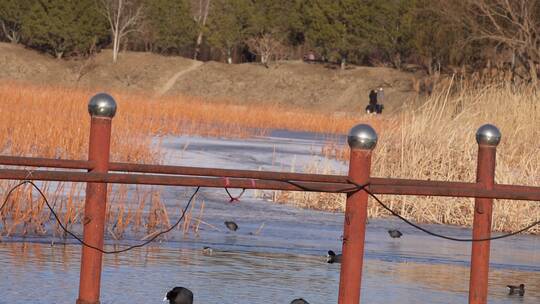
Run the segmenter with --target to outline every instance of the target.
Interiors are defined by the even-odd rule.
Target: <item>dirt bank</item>
[[[18,45],[0,43],[0,79],[28,81],[32,83],[89,87],[97,90],[118,89],[128,91],[137,91],[155,94],[175,95],[177,94],[225,99],[241,103],[276,103],[298,106],[306,109],[338,112],[343,111],[361,111],[367,102],[368,90],[382,86],[385,90],[385,105],[387,110],[395,109],[406,99],[413,97],[412,82],[414,75],[388,68],[364,67],[351,67],[344,71],[322,64],[310,64],[298,61],[291,61],[275,63],[268,68],[252,63],[233,65],[215,62],[201,62],[181,57],[163,56],[149,53],[129,52],[121,53],[117,64],[112,64],[112,56],[110,50],[104,50],[91,59],[79,60],[59,60]]]

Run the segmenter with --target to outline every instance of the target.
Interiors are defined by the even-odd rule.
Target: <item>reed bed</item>
[[[109,185],[108,206],[106,213],[105,231],[110,238],[117,240],[134,237],[143,240],[147,239],[168,228],[182,215],[182,209],[187,197],[178,199],[182,206],[175,208],[167,208],[161,197],[161,191],[147,186],[138,186],[128,192],[128,185],[113,186]],[[21,187],[12,194],[0,216],[1,227],[0,236],[8,237],[13,236],[24,237],[34,235],[48,235],[54,238],[68,238],[67,234],[54,219],[41,196],[28,185]],[[82,224],[84,220],[84,195],[80,194],[87,185],[80,183],[53,183],[45,182],[39,185],[63,225],[69,230],[76,233],[82,233]],[[195,199],[187,211],[182,224],[178,226],[182,236],[187,236],[191,233],[198,235],[204,212],[204,202],[199,203]],[[2,186],[11,187],[16,184],[12,183]],[[167,238],[166,234],[161,238]]]
[[[344,135],[355,123],[370,123],[378,132],[380,139],[373,158],[373,176],[474,182],[477,147],[473,134],[482,123],[495,123],[503,132],[503,142],[499,145],[496,182],[539,186],[540,155],[536,152],[540,146],[536,139],[540,136],[539,123],[538,93],[532,90],[501,85],[493,85],[477,88],[459,88],[452,83],[423,101],[408,101],[394,114],[381,116],[330,114],[288,108],[277,105],[239,105],[223,100],[210,100],[183,96],[155,97],[150,95],[112,92],[120,107],[113,122],[111,160],[145,163],[160,163],[163,157],[155,138],[166,135],[193,135],[223,137],[246,137],[265,134],[271,129],[297,130]],[[89,122],[86,103],[95,92],[87,89],[32,85],[15,82],[5,82],[0,85],[0,148],[2,154],[78,159],[86,159]],[[113,239],[121,239],[131,232],[147,238],[172,223],[170,214],[179,215],[179,210],[164,205],[157,188],[116,186],[109,193],[110,203],[107,212],[107,232]],[[473,205],[470,199],[383,196],[383,200],[404,216],[414,221],[468,226],[472,223]],[[16,192],[0,215],[2,235],[23,234],[44,234],[52,228],[58,237],[63,234],[58,225],[52,222],[42,200],[31,189],[26,188]],[[68,228],[80,229],[82,219],[84,184],[68,183],[42,183],[45,192]],[[499,201],[495,205],[493,227],[499,231],[514,230],[540,218],[540,207],[537,203]],[[270,195],[273,201],[292,203],[302,207],[329,210],[344,210],[344,197],[339,195],[293,192],[275,192]],[[204,214],[204,202],[195,202],[179,229],[183,234],[198,233]],[[328,157],[348,161],[348,148],[343,144],[330,140],[321,153]],[[317,163],[301,171],[336,174],[329,165]],[[372,217],[389,215],[371,202],[368,214]],[[5,196],[13,182],[1,182],[0,187]],[[533,233],[540,233],[540,228],[536,227]]]
[[[503,85],[492,85],[476,89],[466,89],[450,94],[452,87],[441,90],[421,103],[412,101],[405,103],[400,111],[393,117],[395,121],[385,130],[378,130],[379,141],[373,155],[372,176],[432,180],[474,182],[476,178],[477,145],[474,132],[484,123],[492,123],[498,126],[503,136],[497,150],[496,183],[540,186],[540,140],[540,110],[539,93],[526,87],[519,88]],[[417,222],[472,226],[474,200],[453,198],[381,196],[382,200],[402,215]],[[497,231],[514,231],[540,219],[540,204],[535,202],[497,200],[494,207],[493,220],[493,229]],[[328,210],[344,211],[345,195],[318,194],[294,192],[279,192],[272,196],[278,201],[292,201],[299,206]],[[322,150],[322,154],[348,162],[349,150],[345,145],[329,142]],[[368,213],[371,218],[390,215],[371,199]],[[347,174],[319,166],[318,168],[306,168],[306,171],[334,174]],[[540,227],[536,226],[530,232],[540,234]]]
[[[228,137],[245,137],[267,133],[269,129],[283,129],[335,134],[345,134],[354,123],[367,122],[373,125],[380,126],[387,124],[388,119],[354,114],[346,115],[342,113],[333,115],[326,113],[294,109],[275,104],[255,105],[240,105],[224,100],[206,100],[199,98],[183,96],[173,96],[157,97],[149,95],[118,92],[111,92],[118,104],[118,112],[113,122],[112,150],[114,159],[124,159],[156,160],[160,157],[148,157],[142,154],[151,153],[148,135],[194,135]],[[47,86],[47,87],[11,82],[0,84],[0,112],[4,118],[0,123],[0,143],[4,143],[4,153],[21,154],[35,154],[59,157],[80,157],[85,154],[89,121],[87,110],[87,101],[96,92],[85,89]]]
[[[155,139],[165,135],[187,135],[244,137],[265,134],[269,128],[339,132],[344,132],[350,123],[342,117],[329,119],[321,114],[299,113],[273,105],[250,107],[233,104],[224,100],[208,102],[198,98],[181,96],[157,98],[150,95],[112,92],[118,104],[118,113],[113,122],[111,160],[144,163],[160,163],[162,156]],[[0,122],[0,151],[5,155],[18,155],[73,159],[85,159],[88,151],[89,119],[86,102],[97,92],[86,89],[50,86],[38,86],[24,83],[7,81],[0,84],[0,113],[3,118]],[[169,213],[159,198],[160,192],[156,190],[137,191],[129,196],[126,186],[121,186],[109,193],[106,232],[114,239],[123,238],[128,231],[149,236],[170,224]],[[24,187],[13,195],[0,215],[3,235],[22,234],[44,234],[51,230],[54,235],[66,236],[57,223],[51,222],[43,201],[28,187]],[[84,185],[75,183],[56,183],[50,188],[51,183],[43,183],[44,190],[57,211],[63,223],[70,229],[77,229],[82,219]],[[190,232],[198,234],[204,211],[204,202],[195,210],[196,203],[191,207],[181,228],[184,235]],[[1,182],[0,186],[5,194],[15,183]],[[294,126],[294,121],[303,123]],[[46,226],[52,223],[52,228]]]

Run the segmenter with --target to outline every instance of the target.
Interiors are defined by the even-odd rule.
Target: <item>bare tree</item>
[[[18,43],[20,39],[20,33],[18,29],[13,29],[9,28],[3,20],[0,20],[0,24],[1,24],[4,36],[12,43]]]
[[[261,62],[264,66],[268,68],[268,63],[273,59],[282,59],[285,55],[285,48],[283,44],[270,33],[266,33],[256,37],[252,37],[247,40],[246,43],[251,52],[256,55],[260,57]]]
[[[202,43],[204,30],[205,28],[208,15],[209,11],[209,8],[211,0],[199,0],[198,8],[199,8],[197,16],[195,16],[195,20],[197,23],[199,27],[199,32],[197,37],[195,50],[194,55],[194,59],[197,59],[200,52],[200,47]]]
[[[0,24],[4,37],[8,39],[12,43],[19,43],[21,36],[22,21],[23,19],[30,9],[31,5],[36,1],[24,0],[2,0],[0,3]],[[1,38],[1,32],[0,35]]]
[[[73,69],[74,70],[75,78],[77,83],[86,75],[94,70],[97,66],[95,58],[97,53],[97,49],[96,45],[97,41],[97,37],[94,37],[91,47],[88,51],[88,54],[85,59],[84,57],[80,56],[81,59],[79,64],[75,65]]]
[[[537,66],[540,62],[540,1],[536,0],[461,0],[447,1],[441,0],[444,8],[450,17],[466,26],[472,33],[470,40],[479,40],[488,41],[501,48],[510,50],[529,75],[531,82],[536,83],[538,77],[537,70]]]
[[[140,1],[132,0],[101,0],[101,8],[103,13],[109,22],[113,43],[113,62],[116,64],[122,39],[128,34],[135,31],[138,31],[142,18],[142,4]]]

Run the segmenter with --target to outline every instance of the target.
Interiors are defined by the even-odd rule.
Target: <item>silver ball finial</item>
[[[99,93],[91,98],[88,104],[88,111],[92,117],[100,117],[113,118],[115,115],[117,107],[116,103],[113,97],[108,94],[104,93]]]
[[[485,124],[480,127],[476,133],[476,139],[478,144],[493,146],[497,146],[499,143],[501,139],[501,133],[497,127],[491,124]]]
[[[370,125],[364,124],[358,124],[351,129],[349,133],[347,141],[349,145],[352,149],[359,149],[370,150],[374,149],[377,143],[378,137],[374,129]]]

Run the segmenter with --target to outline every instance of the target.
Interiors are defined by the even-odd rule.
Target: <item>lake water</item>
[[[161,303],[165,293],[174,286],[186,286],[195,293],[195,303],[288,303],[299,296],[312,303],[337,303],[340,264],[326,264],[325,255],[328,250],[340,251],[343,214],[299,209],[290,206],[273,204],[257,198],[248,190],[239,203],[229,204],[223,189],[203,189],[201,194],[206,202],[204,220],[219,230],[203,224],[199,236],[190,235],[184,236],[177,229],[167,236],[167,240],[125,253],[105,256],[102,279],[101,303]],[[367,228],[362,288],[362,303],[466,303],[468,295],[470,244],[436,239],[394,220],[371,220]],[[0,244],[0,303],[74,303],[77,298],[81,247],[70,240],[62,241],[51,236],[19,238],[4,238]],[[297,168],[314,161],[327,161],[317,156],[323,142],[315,138],[290,138],[284,136],[245,140],[225,140],[190,137],[168,138],[164,140],[167,164],[246,169]],[[540,237],[521,235],[492,242],[489,303],[540,303]],[[185,195],[194,189],[164,188],[163,199],[168,207],[185,204]],[[446,226],[424,225],[437,232],[458,237],[470,237],[471,230]],[[525,297],[507,295],[506,284],[526,284]],[[140,242],[134,236],[119,242],[107,239],[107,250]],[[226,220],[235,220],[240,228],[235,232],[228,232],[222,222]],[[400,229],[404,235],[399,239],[390,239],[386,231],[392,228]],[[329,161],[336,171],[344,171],[347,167],[339,162]],[[201,250],[205,245],[214,248],[214,255],[203,255]],[[254,233],[265,223],[258,235]]]

